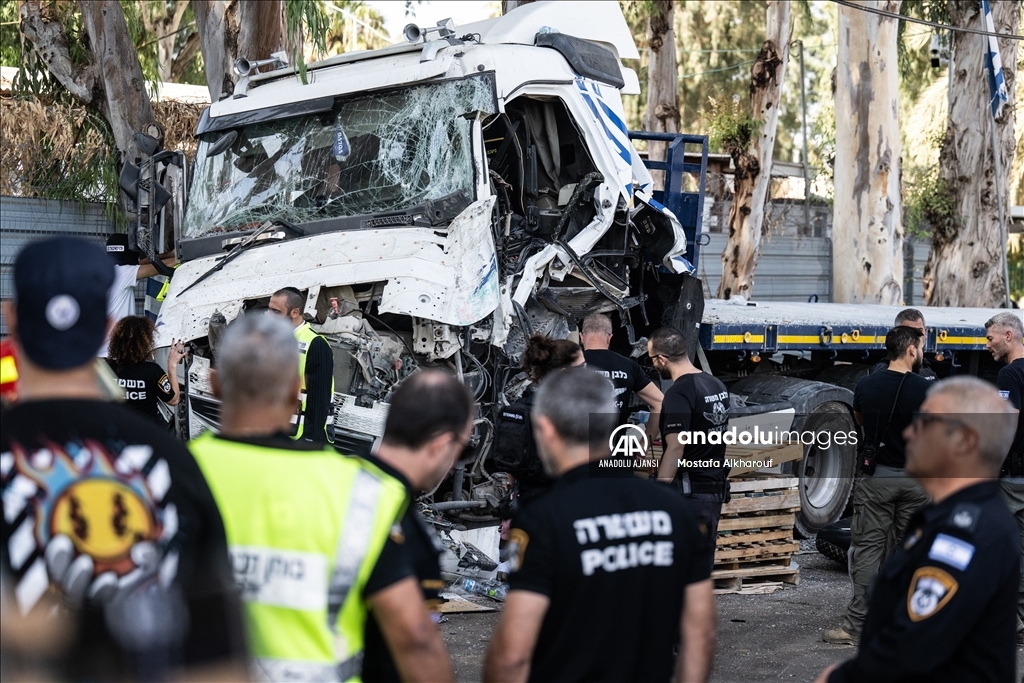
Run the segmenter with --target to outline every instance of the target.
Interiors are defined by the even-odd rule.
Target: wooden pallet
[[[713,578],[717,589],[727,592],[745,592],[752,586],[762,586],[750,591],[757,592],[769,592],[763,584],[774,583],[776,589],[785,584],[798,583],[799,568],[791,562],[792,555],[799,550],[799,544],[793,537],[795,514],[799,507],[798,479],[792,476],[766,475],[744,475],[731,480],[731,501],[723,506],[716,544]]]
[[[767,564],[759,566],[736,569],[716,569],[712,574],[715,586],[714,593],[719,594],[759,594],[772,592],[786,585],[799,585],[799,566],[787,559],[785,565],[779,564]]]

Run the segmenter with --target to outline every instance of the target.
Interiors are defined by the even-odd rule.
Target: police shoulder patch
[[[529,535],[521,529],[517,528],[513,528],[509,531],[508,558],[510,573],[517,571],[522,567],[526,549],[530,539]]]
[[[170,382],[168,376],[165,374],[161,376],[161,377],[158,383],[160,387],[164,393],[171,393],[172,391]]]
[[[958,590],[958,582],[947,572],[939,568],[930,566],[917,569],[912,578],[908,592],[907,605],[908,616],[914,623],[927,619],[940,611],[952,598]]]
[[[928,558],[941,562],[962,571],[966,570],[975,552],[975,548],[970,542],[945,534],[941,533],[936,536],[928,553]]]

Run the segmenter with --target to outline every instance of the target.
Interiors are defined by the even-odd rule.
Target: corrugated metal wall
[[[754,289],[754,300],[807,301],[815,294],[820,302],[830,302],[831,256],[829,238],[777,235],[764,238],[757,266]],[[701,247],[701,263],[698,273],[705,283],[705,295],[715,296],[722,273],[721,255],[728,237],[722,233],[711,233],[709,244]],[[914,270],[913,277],[913,297],[905,299],[907,305],[924,305],[922,277],[930,246],[927,242],[912,242]]]
[[[104,244],[107,237],[114,232],[114,226],[104,213],[104,207],[100,204],[81,204],[42,199],[0,196],[0,298],[5,301],[13,297],[13,267],[15,259],[23,246],[31,241],[59,234],[75,235]],[[144,287],[141,283],[136,289],[137,311],[141,311],[144,298]],[[0,314],[0,335],[7,336],[6,320]]]

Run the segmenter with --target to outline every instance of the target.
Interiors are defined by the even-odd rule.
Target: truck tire
[[[796,463],[794,468],[799,477],[801,508],[796,517],[796,529],[806,537],[811,537],[821,529],[833,523],[843,515],[852,492],[856,471],[856,446],[845,442],[840,445],[831,440],[827,448],[817,444],[805,446],[804,459]],[[802,431],[838,433],[855,431],[855,426],[847,405],[834,401],[828,401],[817,406],[802,425]]]

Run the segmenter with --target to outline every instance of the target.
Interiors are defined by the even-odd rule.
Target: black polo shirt
[[[440,601],[439,592],[444,586],[440,573],[439,558],[443,549],[435,530],[409,504],[401,521],[399,533],[393,532],[385,550],[378,561],[378,566],[393,563],[403,564],[414,573],[429,609],[435,609]],[[399,683],[401,679],[379,626],[371,611],[366,619],[362,679],[365,683],[390,682]],[[375,456],[368,456],[366,460],[405,485],[410,501],[415,499],[416,493],[401,473]],[[375,593],[372,576],[364,594]],[[400,549],[403,557],[399,558],[395,551]]]
[[[684,465],[679,467],[677,478],[687,471],[691,482],[714,483],[726,482],[730,468],[724,466],[726,446],[721,440],[721,434],[728,428],[729,392],[720,380],[707,373],[697,372],[680,376],[665,393],[660,418],[660,429],[664,443],[679,438],[678,434],[685,432],[683,457]],[[711,432],[718,432],[717,439],[710,438]]]
[[[829,678],[830,683],[903,681],[1000,683],[1014,680],[1016,641],[1016,603],[1020,569],[1019,532],[994,481],[987,481],[959,491],[939,503],[927,505],[913,514],[902,544],[880,570],[873,583],[857,657],[842,664]]]
[[[866,444],[879,444],[877,464],[903,469],[906,461],[905,444],[902,434],[911,421],[913,415],[921,406],[931,385],[930,381],[915,373],[903,373],[887,369],[880,372],[865,376],[858,381],[854,394],[853,409],[862,415]]]
[[[587,465],[573,469],[557,479],[549,494],[535,501],[514,520],[510,532],[510,589],[538,593],[551,598],[532,657],[529,681],[667,681],[671,678],[685,586],[708,579],[713,545],[700,530],[685,501],[670,487],[643,479],[591,479]]]

